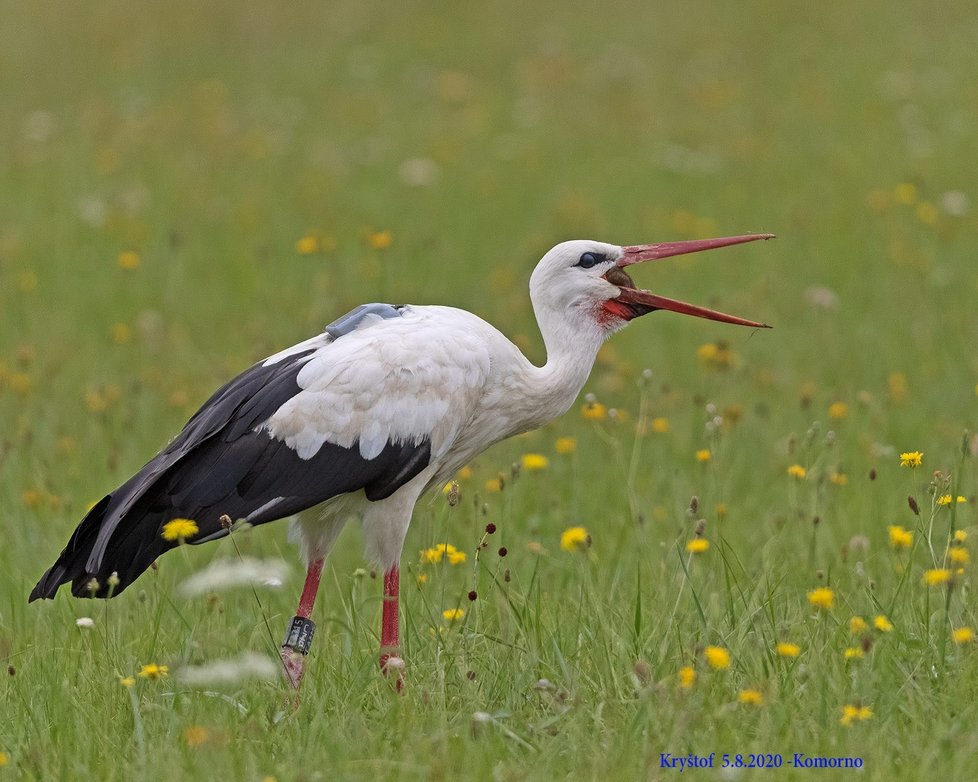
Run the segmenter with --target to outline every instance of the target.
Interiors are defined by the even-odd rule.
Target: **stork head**
[[[569,241],[557,245],[544,256],[530,278],[530,293],[538,318],[543,314],[574,313],[573,317],[584,317],[608,332],[616,331],[636,317],[658,310],[668,310],[722,322],[758,328],[768,328],[767,324],[756,322],[662,296],[637,288],[624,267],[642,262],[762,239],[774,238],[772,234],[753,234],[710,239],[629,246],[619,246],[588,240]]]

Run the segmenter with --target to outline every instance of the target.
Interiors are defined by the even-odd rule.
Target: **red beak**
[[[769,325],[726,314],[626,286],[620,286],[621,294],[607,303],[612,310],[619,310],[616,305],[622,305],[618,313],[622,317],[627,311],[628,319],[657,310],[667,310],[722,322],[758,328],[770,328]],[[774,234],[750,234],[745,235],[699,240],[661,243],[624,247],[624,256],[616,263],[620,267],[652,260],[759,240],[774,239]]]

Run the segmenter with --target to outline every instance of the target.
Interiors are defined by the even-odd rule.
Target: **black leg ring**
[[[315,623],[310,619],[294,615],[282,645],[284,647],[290,648],[304,655],[309,651],[315,631]]]

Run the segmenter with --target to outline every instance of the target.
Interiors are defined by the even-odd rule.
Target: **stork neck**
[[[550,311],[545,314],[538,314],[538,321],[547,352],[547,362],[535,372],[535,395],[550,402],[554,409],[549,417],[555,417],[568,410],[586,383],[594,364],[597,354],[607,335],[606,331],[597,323],[589,318],[572,317],[566,314]]]

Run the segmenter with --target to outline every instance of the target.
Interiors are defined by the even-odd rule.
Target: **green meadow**
[[[790,4],[782,2],[489,3],[0,2],[0,780],[679,780],[973,778],[978,757],[978,548],[978,271],[978,80],[974,79],[978,13],[971,1]],[[609,340],[576,407],[546,428],[498,445],[417,508],[402,562],[403,693],[377,671],[382,581],[363,556],[359,529],[349,524],[328,562],[314,615],[318,628],[298,703],[278,676],[245,677],[243,652],[274,661],[304,579],[284,521],[169,553],[116,600],[26,600],[88,507],[146,463],[225,380],[368,300],[459,305],[495,323],[538,364],[546,359],[525,288],[534,263],[555,243],[580,237],[629,244],[754,232],[777,233],[777,240],[662,261],[634,272],[641,287],[774,325],[763,332],[656,312]],[[288,562],[284,584],[183,594],[180,585],[215,561],[249,557]],[[229,675],[199,682],[186,674],[222,660]]]

